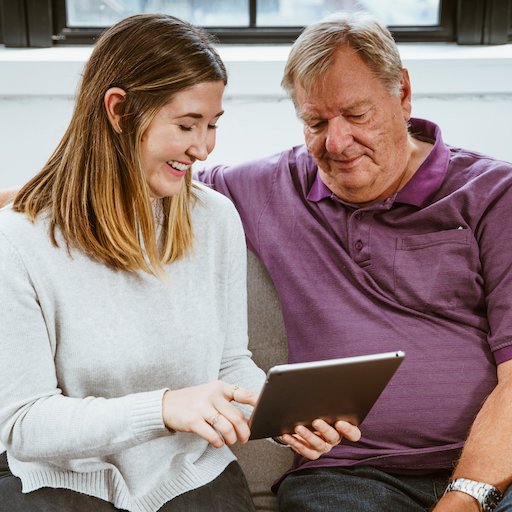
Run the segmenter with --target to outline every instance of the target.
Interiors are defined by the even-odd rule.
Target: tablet
[[[275,437],[285,433],[292,433],[298,424],[310,427],[313,420],[320,417],[332,425],[339,419],[345,419],[357,425],[362,422],[401,363],[405,355],[403,351],[397,351],[354,357],[274,366],[268,371],[265,383],[249,421],[251,432],[250,439]]]

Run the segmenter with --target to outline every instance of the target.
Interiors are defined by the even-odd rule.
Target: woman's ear
[[[122,89],[118,87],[112,87],[107,90],[104,96],[104,104],[108,118],[114,130],[118,133],[122,133],[121,118],[123,114],[125,97],[126,97],[126,92]]]

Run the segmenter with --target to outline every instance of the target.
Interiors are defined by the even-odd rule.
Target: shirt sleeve
[[[502,163],[500,167],[496,168],[487,176],[481,177],[487,181],[474,192],[479,195],[480,201],[484,208],[475,231],[479,247],[487,306],[487,315],[489,326],[488,341],[496,363],[499,364],[512,358],[512,221],[512,180],[512,167]],[[487,189],[486,200],[482,193]]]
[[[241,218],[245,234],[247,245],[254,253],[259,254],[259,223],[262,214],[271,198],[275,188],[276,175],[286,166],[287,152],[266,158],[232,166],[219,165],[209,169],[203,169],[196,173],[194,177],[229,198],[234,204]]]
[[[51,344],[43,312],[39,304],[37,294],[21,258],[5,236],[0,234],[0,441],[16,459],[24,461],[81,458],[107,455],[163,435],[169,435],[163,423],[162,412],[162,398],[165,390],[138,393],[112,399],[94,397],[78,398],[64,396],[59,386],[54,362],[55,348]]]

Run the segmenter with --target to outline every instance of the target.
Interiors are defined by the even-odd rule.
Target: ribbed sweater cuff
[[[134,398],[131,411],[133,432],[138,439],[143,442],[151,439],[158,435],[165,435],[170,433],[165,426],[163,419],[162,406],[162,400],[166,389],[161,390],[139,393],[133,396]]]

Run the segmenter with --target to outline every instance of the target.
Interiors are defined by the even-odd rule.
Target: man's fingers
[[[295,433],[282,435],[280,439],[291,447],[297,453],[311,460],[315,460],[324,454],[328,452],[344,438],[354,442],[359,440],[361,436],[359,428],[345,421],[339,421],[335,423],[335,428],[323,420],[318,419],[313,422],[313,431],[304,426],[300,425],[295,428]]]
[[[335,445],[339,444],[342,438],[338,430],[333,427],[329,424],[323,420],[318,419],[313,422],[313,427],[316,429],[317,435],[321,436],[326,442],[332,445]]]
[[[322,453],[328,451],[332,448],[331,444],[322,437],[317,435],[307,428],[300,425],[295,428],[295,434],[300,437],[299,441],[302,440],[304,445],[314,450]]]
[[[336,422],[335,427],[342,437],[342,438],[346,438],[350,441],[355,442],[359,441],[361,437],[361,432],[359,428],[345,421],[339,420],[341,421]]]
[[[324,452],[323,450],[317,450],[311,447],[307,441],[299,434],[283,434],[280,439],[291,447],[290,448],[299,454],[311,460],[315,460],[319,458]],[[327,444],[323,441],[324,448]]]

